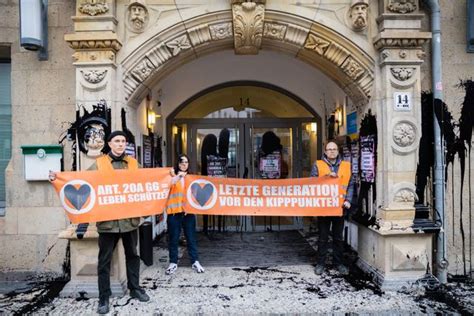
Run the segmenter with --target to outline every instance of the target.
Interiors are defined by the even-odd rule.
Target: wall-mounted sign
[[[411,111],[412,107],[412,100],[411,93],[409,92],[394,92],[394,110],[397,111]]]
[[[357,112],[353,112],[347,115],[347,134],[349,135],[358,133],[357,132]]]

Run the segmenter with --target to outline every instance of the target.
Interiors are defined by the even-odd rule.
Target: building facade
[[[78,240],[48,181],[26,181],[26,146],[62,145],[63,170],[86,170],[104,145],[94,137],[115,129],[127,129],[134,140],[128,149],[147,167],[172,165],[178,153],[185,152],[190,156],[193,169],[200,173],[208,172],[204,163],[206,136],[212,135],[226,143],[227,177],[261,178],[257,161],[264,134],[270,130],[280,138],[286,177],[308,177],[311,164],[321,155],[324,139],[336,137],[360,166],[360,220],[349,223],[348,240],[360,255],[358,265],[373,273],[377,283],[386,288],[399,287],[407,281],[412,282],[439,265],[434,252],[436,241],[434,230],[417,229],[415,223],[422,205],[428,206],[428,219],[438,219],[433,209],[432,178],[428,167],[427,185],[421,186],[420,166],[429,165],[432,154],[421,147],[429,113],[429,97],[432,90],[430,9],[420,0],[264,1],[238,1],[90,0],[64,1],[49,0],[48,5],[48,59],[40,62],[36,53],[20,48],[19,37],[20,10],[18,0],[0,3],[0,37],[2,153],[4,171],[3,214],[0,218],[0,252],[0,268],[5,272],[62,275],[70,253],[72,266],[86,274],[88,264],[93,266],[95,257],[79,257],[91,244]],[[467,52],[468,2],[441,0],[442,81],[437,88],[444,91],[445,123],[442,127],[448,150],[447,158],[444,237],[447,245],[445,256],[449,273],[466,275],[472,272],[471,162],[472,124],[471,74],[474,70],[473,55]],[[225,224],[216,219],[212,224],[238,230],[244,220],[249,231],[266,229],[267,221],[230,217]],[[308,226],[310,221],[300,218],[282,218],[278,229],[300,229]],[[200,228],[211,226],[202,219]],[[158,217],[155,233],[159,233]]]

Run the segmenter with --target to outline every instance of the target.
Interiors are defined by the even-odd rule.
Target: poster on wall
[[[143,136],[143,168],[153,168],[153,144],[152,137],[144,135]]]
[[[358,179],[359,167],[359,151],[358,142],[359,141],[355,140],[351,142],[351,169],[352,174],[356,176],[356,179]]]
[[[353,112],[349,114],[348,114],[346,118],[347,120],[347,134],[349,135],[356,134],[357,132],[357,112]]]
[[[207,158],[207,175],[209,176],[223,178],[227,176],[227,158],[219,157],[212,155],[208,155]]]
[[[136,144],[127,142],[125,150],[125,153],[129,156],[136,158],[136,150],[135,145]]]
[[[360,159],[361,163],[360,167],[361,173],[361,181],[372,183],[375,181],[375,139],[373,134],[368,136],[360,136],[360,155],[361,155]]]
[[[342,148],[342,157],[344,161],[349,161],[350,163],[352,158],[351,155],[351,147],[349,145],[345,144]]]

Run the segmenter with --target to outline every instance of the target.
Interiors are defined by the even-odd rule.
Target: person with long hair
[[[166,271],[168,275],[173,274],[177,271],[178,265],[178,243],[182,228],[185,235],[188,253],[192,263],[192,269],[198,273],[203,273],[204,269],[198,261],[198,257],[196,233],[196,216],[193,214],[186,214],[183,209],[184,203],[185,186],[184,181],[185,176],[189,173],[189,159],[187,155],[181,154],[178,158],[175,166],[170,171],[172,177],[170,193],[167,203],[166,209],[167,215],[167,224],[169,239],[168,246],[170,263]]]

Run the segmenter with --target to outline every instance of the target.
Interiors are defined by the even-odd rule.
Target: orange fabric
[[[283,216],[342,216],[342,210],[341,197],[343,192],[338,178],[320,177],[264,180],[250,179],[218,178],[190,175],[185,176],[186,186],[184,212],[198,214],[223,215]]]
[[[61,203],[72,223],[87,223],[146,216],[162,213],[168,197],[171,179],[168,168],[139,169],[134,170],[124,169],[75,172],[59,172],[52,184],[59,195]]]
[[[104,155],[96,159],[97,167],[98,170],[103,171],[110,171],[114,170],[111,162],[111,158],[106,155]],[[134,170],[138,169],[138,161],[132,157],[131,157],[127,155],[124,160],[128,163],[128,170]]]
[[[181,178],[176,184],[171,186],[170,193],[167,201],[166,208],[167,215],[179,213],[183,212],[184,200],[184,193],[185,191],[182,184],[181,183]]]
[[[347,188],[350,181],[351,175],[351,166],[349,162],[345,161],[341,161],[341,163],[339,167],[337,175],[338,175],[338,180],[341,186],[342,192],[343,192],[343,196],[346,197],[345,196],[347,192]],[[330,174],[331,170],[329,166],[325,161],[321,160],[317,160],[316,162],[318,170],[319,177],[322,177]],[[345,200],[342,196],[341,206],[344,201]]]

